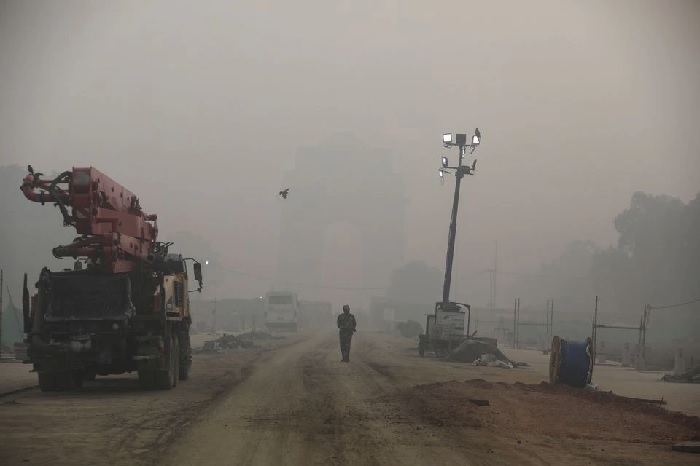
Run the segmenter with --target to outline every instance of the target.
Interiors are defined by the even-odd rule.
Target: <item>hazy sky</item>
[[[67,1],[1,1],[0,15],[0,163],[32,164],[43,172],[93,164],[138,194],[146,211],[158,213],[161,231],[194,230],[209,238],[230,266],[259,275],[275,275],[282,203],[276,194],[299,146],[313,146],[342,130],[392,154],[395,168],[407,186],[406,257],[443,267],[454,179],[440,186],[437,176],[440,155],[456,156],[440,146],[442,132],[482,130],[483,143],[476,153],[479,172],[463,184],[454,279],[458,294],[488,299],[488,276],[475,273],[491,266],[494,242],[498,239],[500,268],[525,272],[558,255],[569,240],[592,239],[604,246],[615,241],[612,218],[626,206],[635,189],[678,196],[687,201],[700,191],[700,4],[696,1],[403,1],[141,1],[95,2]],[[362,281],[357,268],[343,268],[343,263],[355,263],[358,235],[331,225],[326,245],[339,269],[327,276],[345,281],[326,285],[352,286]],[[231,273],[225,295],[257,295],[270,285],[263,279]]]

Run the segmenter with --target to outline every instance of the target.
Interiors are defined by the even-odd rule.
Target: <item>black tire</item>
[[[180,356],[180,349],[179,340],[177,336],[173,335],[172,339],[173,351],[173,379],[172,384],[173,388],[177,386],[179,380]]]
[[[71,381],[72,387],[73,389],[77,389],[82,388],[85,375],[84,371],[80,370],[73,370],[75,371],[71,371],[70,375],[72,380]]]
[[[75,373],[72,371],[53,371],[51,372],[40,372],[38,376],[40,389],[44,392],[55,391],[66,391],[74,389],[76,386]]]
[[[152,390],[155,385],[155,371],[151,370],[138,370],[138,376],[139,384],[142,389],[148,390]]]
[[[42,392],[48,392],[57,391],[58,387],[56,378],[56,374],[52,372],[38,372],[38,380],[40,388]]]
[[[177,378],[176,369],[179,365],[176,358],[176,348],[173,342],[172,336],[166,340],[166,344],[164,358],[166,362],[166,368],[157,371],[155,375],[155,384],[157,389],[162,390],[170,390],[174,387]]]
[[[191,346],[189,333],[188,332],[183,335],[180,341],[179,350],[180,348],[179,361],[179,372],[178,377],[180,381],[185,381],[189,379],[189,373],[191,365]]]

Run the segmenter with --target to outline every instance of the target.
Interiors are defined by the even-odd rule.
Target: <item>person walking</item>
[[[346,303],[343,307],[343,313],[338,316],[337,321],[337,325],[339,329],[339,333],[341,353],[342,357],[341,362],[349,362],[349,357],[352,337],[356,330],[357,323],[354,315],[350,313],[350,307]]]

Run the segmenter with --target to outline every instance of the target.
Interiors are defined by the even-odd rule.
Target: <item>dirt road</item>
[[[682,465],[699,463],[697,455],[670,452],[670,443],[700,436],[700,419],[675,415],[649,404],[542,384],[542,375],[531,369],[508,370],[447,363],[417,356],[413,342],[376,333],[357,333],[349,365],[341,362],[335,333],[283,340],[280,348],[196,357],[192,378],[169,393],[139,392],[133,379],[114,378],[96,382],[80,394],[43,394],[37,391],[19,393],[11,399],[0,398],[0,465],[31,464],[294,465],[528,465],[557,464]],[[505,378],[523,383],[497,382]]]

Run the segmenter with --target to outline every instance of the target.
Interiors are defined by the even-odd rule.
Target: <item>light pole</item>
[[[448,237],[448,244],[445,273],[443,288],[443,303],[448,303],[449,299],[454,252],[456,233],[456,227],[461,181],[464,175],[473,175],[475,171],[476,161],[475,159],[471,166],[462,164],[468,148],[471,155],[481,142],[481,135],[479,129],[476,128],[470,144],[467,144],[467,138],[466,134],[443,134],[443,144],[445,148],[455,147],[459,147],[459,157],[457,166],[453,167],[449,167],[449,162],[447,157],[441,157],[442,165],[439,171],[440,179],[444,178],[444,174],[453,170],[456,179],[452,211]]]

